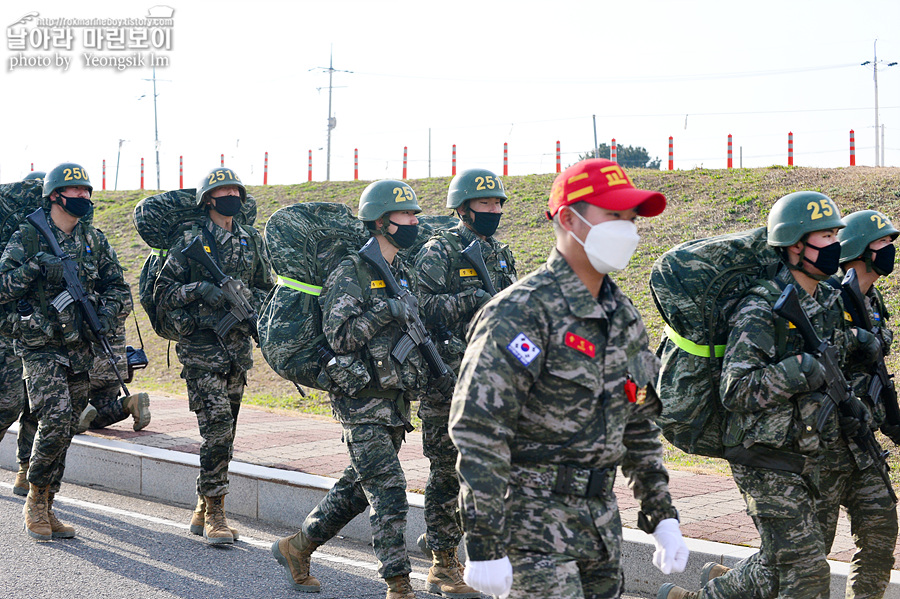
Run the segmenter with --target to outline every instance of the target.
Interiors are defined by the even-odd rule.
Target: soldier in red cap
[[[612,598],[621,596],[624,585],[621,564],[621,523],[613,488],[617,465],[628,479],[641,508],[637,525],[653,536],[656,546],[653,562],[664,574],[683,571],[688,555],[670,494],[655,417],[662,407],[653,386],[660,368],[638,311],[608,275],[626,266],[638,243],[636,218],[657,216],[667,205],[661,193],[636,189],[619,164],[593,158],[572,166],[555,178],[546,215],[552,222],[557,244],[545,265],[495,296],[473,320],[451,408],[450,435],[459,452],[460,504],[468,559],[464,581],[480,591],[502,597]]]

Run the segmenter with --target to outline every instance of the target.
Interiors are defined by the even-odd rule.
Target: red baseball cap
[[[603,159],[586,159],[571,166],[557,176],[552,186],[548,204],[547,218],[552,219],[561,207],[584,201],[608,210],[620,210],[635,209],[640,216],[652,217],[662,213],[666,206],[665,196],[659,192],[636,189],[624,171],[617,163]]]

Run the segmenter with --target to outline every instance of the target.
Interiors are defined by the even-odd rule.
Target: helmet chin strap
[[[390,244],[399,249],[403,249],[396,242],[393,237],[388,231],[390,224],[391,224],[389,219],[382,216],[380,220],[381,220],[381,226],[377,230],[378,233],[382,235],[388,240]]]
[[[815,264],[805,256],[805,251],[806,247],[804,243],[804,247],[800,254],[800,260],[796,265],[787,260],[783,260],[789,269],[801,272],[805,275],[817,281],[824,281],[828,279],[830,275],[816,274],[810,272],[804,268],[804,262]]]

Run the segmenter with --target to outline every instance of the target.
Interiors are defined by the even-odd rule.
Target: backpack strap
[[[760,279],[748,293],[752,293],[757,295],[774,305],[777,301],[786,286],[776,279],[772,280],[766,280]],[[775,346],[778,355],[783,355],[787,347],[787,336],[788,324],[785,318],[775,316]]]
[[[40,249],[37,230],[30,223],[24,222],[21,226],[24,250],[27,260],[36,255]],[[41,311],[44,316],[48,316],[48,305],[44,282],[44,278],[39,276],[36,280],[37,288]]]

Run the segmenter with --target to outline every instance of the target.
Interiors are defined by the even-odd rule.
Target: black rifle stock
[[[415,297],[407,289],[400,286],[391,272],[381,252],[377,241],[373,236],[358,252],[359,256],[369,264],[384,281],[389,295],[407,304],[413,320],[404,326],[405,334],[391,352],[393,357],[402,363],[413,347],[418,347],[435,377],[439,377],[448,373],[448,369],[441,358],[432,340],[428,334],[418,314],[418,303]]]
[[[486,292],[491,296],[496,295],[497,291],[490,277],[484,260],[479,241],[475,239],[460,253],[472,266],[484,286]]]
[[[868,390],[868,394],[874,403],[882,402],[885,408],[886,424],[895,426],[900,424],[900,406],[898,406],[898,398],[892,375],[888,373],[882,353],[876,361]],[[856,318],[855,324],[865,330],[878,336],[882,349],[885,345],[881,333],[871,322],[864,297],[859,287],[856,271],[850,268],[841,283],[844,297],[854,309]]]
[[[200,236],[196,236],[181,252],[186,258],[194,260],[204,267],[211,276],[218,287],[222,289],[230,306],[229,310],[215,328],[215,333],[224,338],[231,329],[239,322],[247,322],[250,327],[252,337],[259,346],[258,317],[254,309],[242,292],[243,283],[225,274],[206,252],[203,241]]]
[[[43,209],[39,208],[32,213],[26,216],[26,220],[33,226],[44,239],[53,254],[62,260],[65,292],[69,297],[57,297],[52,303],[60,311],[73,302],[77,304],[87,325],[98,342],[126,397],[131,395],[121,375],[116,366],[117,359],[106,336],[101,333],[101,325],[99,317],[84,288],[78,275],[78,266],[68,255],[64,253],[51,229]]]
[[[825,369],[826,388],[825,394],[829,401],[823,405],[819,412],[817,424],[817,428],[821,433],[828,416],[837,406],[845,416],[851,416],[860,421],[860,429],[853,439],[863,450],[871,456],[892,500],[896,503],[897,499],[890,480],[886,454],[879,445],[867,423],[858,403],[852,403],[848,401],[851,394],[851,389],[844,376],[839,364],[836,348],[819,337],[800,304],[796,289],[793,284],[789,284],[778,299],[773,310],[775,314],[787,320],[795,326],[803,338],[807,351],[816,356]]]

